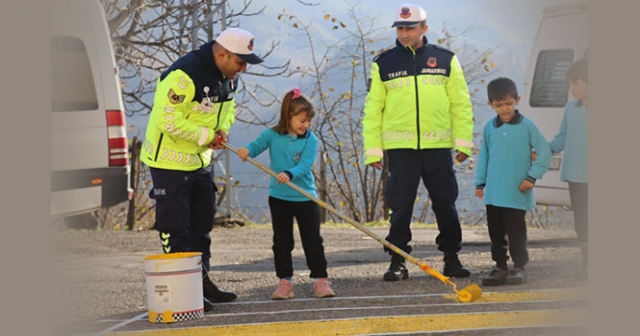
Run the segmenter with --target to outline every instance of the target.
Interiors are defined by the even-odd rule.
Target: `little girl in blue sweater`
[[[271,170],[278,174],[276,178],[271,176],[269,198],[269,205],[272,219],[274,263],[279,281],[277,288],[271,298],[275,300],[288,299],[294,297],[292,278],[293,274],[292,259],[292,251],[294,247],[293,226],[293,218],[297,221],[307,264],[310,270],[310,277],[314,279],[315,296],[320,298],[336,296],[327,279],[327,263],[324,252],[323,240],[320,234],[319,205],[284,183],[290,181],[316,197],[316,189],[312,169],[317,152],[318,139],[309,128],[315,113],[313,107],[308,98],[301,94],[297,88],[286,93],[282,103],[280,119],[277,125],[262,132],[258,138],[246,146],[238,149],[239,158],[244,161],[249,157],[256,157],[269,148],[270,164]]]

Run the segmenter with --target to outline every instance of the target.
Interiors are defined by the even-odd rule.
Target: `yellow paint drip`
[[[158,320],[157,319],[158,313],[154,310],[149,310],[148,317],[148,321],[154,323]]]
[[[168,323],[175,322],[174,318],[173,317],[173,312],[170,310],[168,310],[163,312],[163,323]]]
[[[175,259],[188,258],[196,256],[201,255],[201,252],[173,252],[175,253],[160,254],[144,256],[143,259],[146,260],[156,260]]]
[[[170,310],[168,310],[161,313],[162,317],[162,322],[165,323],[170,323],[175,322],[175,320],[173,316],[173,312]],[[157,319],[160,314],[154,310],[150,310],[148,314],[148,321],[153,323],[157,323]]]

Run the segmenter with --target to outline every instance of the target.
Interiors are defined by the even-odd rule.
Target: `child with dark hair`
[[[549,144],[553,154],[564,152],[561,168],[560,179],[568,183],[571,204],[574,215],[574,224],[582,255],[582,266],[578,275],[586,278],[588,267],[588,251],[587,247],[588,237],[588,173],[587,169],[588,149],[588,62],[587,58],[580,58],[569,67],[566,73],[566,78],[569,84],[569,88],[575,100],[569,102],[565,107],[563,118],[558,132]]]
[[[476,172],[476,196],[484,199],[491,246],[491,253],[495,266],[483,280],[483,285],[492,286],[506,284],[521,284],[525,282],[524,267],[529,261],[527,247],[527,232],[525,219],[526,211],[536,206],[533,191],[534,183],[544,175],[550,165],[551,153],[547,141],[533,122],[519,113],[516,107],[520,100],[515,83],[511,79],[502,77],[492,80],[488,85],[488,104],[496,111],[497,116],[486,123],[484,127],[480,154]],[[507,265],[509,258],[507,250],[513,260],[514,266],[510,271]],[[538,157],[533,162],[531,153],[534,149]]]
[[[317,137],[309,128],[315,114],[311,101],[296,88],[285,94],[282,104],[279,123],[274,127],[267,129],[254,141],[242,148],[237,149],[241,160],[246,161],[247,157],[256,157],[269,148],[270,169],[278,174],[277,178],[271,177],[269,197],[269,205],[272,219],[274,263],[279,282],[272,299],[277,300],[288,299],[294,297],[292,278],[293,274],[292,253],[294,247],[293,226],[293,218],[297,221],[307,264],[310,270],[310,277],[314,279],[315,296],[320,298],[336,296],[327,277],[327,263],[324,252],[323,241],[320,232],[319,207],[312,201],[284,183],[290,181],[315,196],[316,190],[312,169],[317,152],[318,142]]]

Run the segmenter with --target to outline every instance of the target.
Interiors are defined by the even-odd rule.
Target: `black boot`
[[[204,300],[203,307],[205,312],[212,311],[214,307],[214,306],[207,298],[203,297],[203,302]]]
[[[461,263],[458,257],[457,253],[453,252],[454,253],[445,253],[444,258],[444,264],[443,275],[448,277],[452,277],[461,278],[470,277],[470,271],[465,267]]]
[[[203,297],[213,303],[230,302],[236,299],[237,297],[236,293],[222,291],[213,283],[209,277],[207,271],[203,270]]]
[[[384,281],[397,281],[406,280],[408,277],[408,271],[406,267],[405,260],[402,256],[392,253],[391,262],[389,269],[384,273],[383,277]]]

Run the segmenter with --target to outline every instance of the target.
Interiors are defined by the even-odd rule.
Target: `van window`
[[[52,70],[51,78],[52,82],[51,89],[52,104],[51,108],[52,112],[85,111],[90,110],[94,111],[98,109],[98,100],[90,64],[86,49],[83,41],[75,37],[52,37]]]
[[[566,71],[573,61],[574,53],[572,49],[559,49],[555,50],[544,50],[539,53],[537,59],[533,79],[529,105],[532,107],[563,107],[566,105],[568,93],[568,84],[565,77]]]

